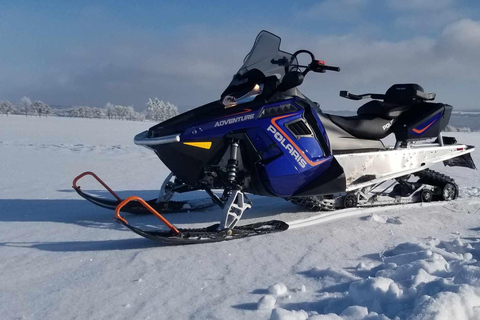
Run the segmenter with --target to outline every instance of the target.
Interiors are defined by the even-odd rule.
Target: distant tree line
[[[53,108],[41,101],[33,101],[27,97],[23,97],[16,105],[8,101],[0,101],[0,113],[7,116],[10,114],[30,116],[50,116],[48,115],[63,117],[111,119],[116,119],[136,121],[152,120],[155,121],[163,121],[173,117],[179,114],[178,107],[169,102],[165,102],[157,98],[149,99],[146,104],[146,108],[142,112],[138,112],[131,106],[115,105],[109,102],[102,108],[86,106],[79,106],[64,108]]]
[[[13,104],[9,101],[0,101],[0,113],[8,115],[11,114],[24,114],[25,116],[32,115],[30,116],[36,115],[40,117],[41,115],[47,116],[52,114],[52,109],[50,106],[39,100],[33,102],[27,97],[23,97],[17,105]]]
[[[475,131],[468,127],[455,127],[451,125],[447,125],[444,130],[446,132],[470,132]]]

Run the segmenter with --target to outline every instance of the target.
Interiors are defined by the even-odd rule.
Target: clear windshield
[[[267,31],[261,31],[256,38],[254,45],[249,54],[245,58],[242,66],[239,70],[237,74],[242,75],[251,70],[256,69],[262,72],[267,77],[275,75],[281,82],[281,80],[285,74],[285,63],[291,62],[290,61],[292,54],[280,50],[281,38]],[[293,64],[298,64],[295,60]]]

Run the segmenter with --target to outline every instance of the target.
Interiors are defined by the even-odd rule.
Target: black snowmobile
[[[323,113],[318,104],[305,97],[298,89],[309,72],[341,71],[338,67],[329,66],[317,59],[310,51],[300,50],[292,54],[280,50],[280,38],[264,30],[257,37],[241,68],[218,100],[182,114],[154,126],[134,137],[134,142],[153,150],[164,164],[172,171],[163,184],[158,198],[146,202],[137,197],[122,199],[92,173],[85,173],[75,178],[73,187],[81,196],[98,205],[116,210],[116,218],[128,228],[146,238],[169,243],[190,243],[220,241],[285,230],[289,224],[276,220],[248,225],[236,226],[245,210],[252,205],[246,193],[283,198],[310,209],[323,210],[456,199],[458,195],[458,188],[453,179],[428,168],[442,161],[445,165],[476,168],[470,154],[475,147],[456,143],[456,139],[442,136],[442,132],[449,122],[453,106],[433,102],[435,94],[425,92],[418,84],[394,84],[383,94],[354,94],[341,90],[340,96],[351,100],[371,99],[357,110],[357,116],[345,117]],[[168,222],[161,214],[169,212],[203,209],[213,204],[219,205],[223,213],[219,224],[200,229],[179,229]],[[169,231],[145,231],[132,226],[120,215],[120,211],[133,213],[152,212],[167,225]],[[83,192],[76,183],[85,174],[92,174],[118,199],[114,201],[95,197]],[[195,190],[205,190],[211,200],[198,202],[171,201],[173,194],[187,192]],[[392,133],[396,139],[395,147],[387,147],[381,140]],[[301,66],[296,59],[301,53],[308,56],[311,63]],[[220,195],[212,190],[223,190]]]

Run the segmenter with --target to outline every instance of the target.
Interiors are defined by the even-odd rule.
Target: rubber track
[[[454,186],[456,191],[454,199],[458,198],[459,190],[458,186],[453,178],[430,169],[426,169],[424,170],[413,174],[419,178],[418,183],[426,184],[437,187],[442,189],[449,183]]]
[[[324,201],[322,196],[312,196],[308,197],[298,197],[290,198],[289,200],[293,203],[295,204],[313,211],[331,211],[335,210],[332,206],[328,205],[326,205]]]
[[[457,191],[456,192],[455,198],[459,197],[458,196],[458,186],[453,178],[430,169],[426,169],[412,174],[419,178],[418,183],[426,184],[443,189],[443,188],[448,182],[454,185]],[[293,203],[303,207],[309,210],[316,211],[331,211],[336,209],[324,204],[322,196],[311,196],[309,197],[296,197],[288,199]]]
[[[448,183],[450,183],[454,185],[457,189],[458,191],[458,187],[456,184],[454,179],[444,174],[442,174],[433,170],[429,169],[425,169],[425,170],[412,174],[419,178],[418,182],[423,184],[427,184],[433,186],[442,188]]]

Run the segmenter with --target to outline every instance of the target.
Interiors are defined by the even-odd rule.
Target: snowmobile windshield
[[[281,38],[267,31],[261,31],[256,38],[255,42],[251,50],[244,59],[244,62],[237,74],[242,75],[253,69],[257,69],[263,73],[265,77],[276,76],[280,82],[285,74],[285,65],[291,61],[292,54],[280,50]],[[297,61],[293,61],[293,64],[298,64]]]
[[[243,65],[235,75],[227,88],[222,95],[222,98],[227,95],[241,96],[247,92],[251,91],[256,85],[260,85],[264,82],[266,78],[274,79],[277,84],[281,82],[285,74],[286,66],[290,64],[294,65],[298,64],[297,59],[291,62],[292,54],[280,50],[281,38],[267,31],[261,31],[256,38],[255,42],[251,50],[244,59]]]

